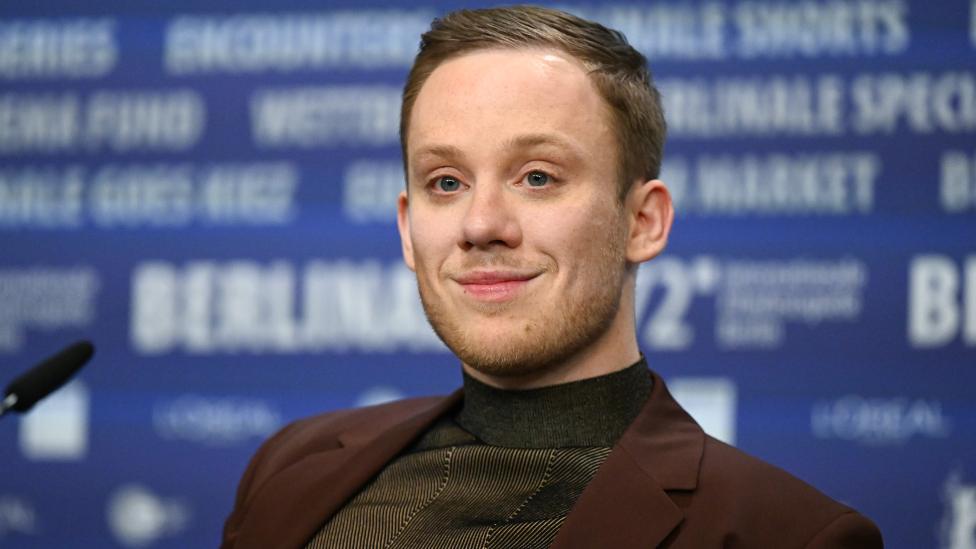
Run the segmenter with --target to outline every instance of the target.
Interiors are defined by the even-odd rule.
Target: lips
[[[496,302],[506,301],[515,297],[521,289],[539,274],[513,271],[471,271],[453,278],[463,289],[466,294],[479,301]]]

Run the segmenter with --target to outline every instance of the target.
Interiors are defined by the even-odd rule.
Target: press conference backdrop
[[[0,421],[0,547],[182,548],[215,546],[239,476],[259,442],[290,420],[323,411],[451,390],[461,382],[457,362],[433,335],[419,305],[413,276],[401,263],[394,200],[403,185],[397,137],[401,85],[429,20],[460,4],[386,5],[365,1],[88,2],[5,0],[0,10],[0,372],[5,380],[74,339],[91,337],[99,348],[93,363],[71,384],[23,418]],[[639,345],[707,431],[804,479],[877,520],[891,548],[976,546],[976,0],[744,1],[575,4],[562,6],[621,30],[649,58],[664,100],[670,129],[664,172],[679,211],[668,252],[639,272]]]

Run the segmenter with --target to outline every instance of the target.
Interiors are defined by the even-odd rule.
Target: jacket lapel
[[[640,414],[626,431],[579,499],[560,530],[551,547],[557,549],[601,547],[628,548],[646,548],[658,546],[683,521],[683,514],[668,494],[668,490],[694,490],[697,486],[698,473],[704,446],[704,432],[673,399],[659,376],[652,373],[654,381],[652,393]]]
[[[462,394],[458,391],[384,429],[359,429],[339,435],[340,448],[323,451],[308,456],[271,477],[255,495],[243,524],[239,539],[241,549],[301,548],[338,509],[400,452],[460,400]]]
[[[704,432],[673,399],[659,376],[653,373],[654,382],[651,397],[582,494],[561,528],[551,547],[555,549],[610,547],[623,549],[656,547],[682,522],[683,514],[667,493],[671,490],[695,490],[704,446]],[[276,474],[256,493],[242,526],[239,544],[240,549],[301,548],[337,510],[388,463],[435,421],[461,400],[459,391],[387,427],[354,429],[339,435],[341,447],[312,454]]]

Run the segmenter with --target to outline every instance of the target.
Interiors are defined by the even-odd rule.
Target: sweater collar
[[[463,404],[455,419],[460,426],[488,445],[517,448],[548,448],[597,446],[612,447],[637,416],[651,392],[653,381],[643,356],[639,361],[622,370],[601,376],[552,386],[526,390],[504,390],[487,385],[465,374]]]

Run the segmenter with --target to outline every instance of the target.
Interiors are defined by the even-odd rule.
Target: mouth
[[[479,301],[488,302],[502,302],[514,299],[523,288],[541,273],[531,272],[505,271],[487,271],[481,270],[468,272],[452,278],[461,286],[465,294]]]

